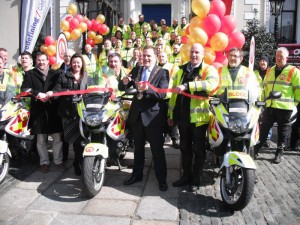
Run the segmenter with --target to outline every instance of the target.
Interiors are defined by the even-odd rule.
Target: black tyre
[[[103,157],[99,156],[93,156],[91,157],[84,157],[83,162],[83,182],[85,190],[88,196],[93,197],[97,195],[100,191],[103,185],[105,176],[105,165],[106,161]]]
[[[3,182],[8,172],[10,163],[9,155],[6,153],[1,153],[0,156],[0,184]]]
[[[224,172],[222,176],[221,175],[220,184],[220,190],[222,199],[227,207],[233,210],[238,211],[236,210],[241,210],[247,206],[251,199],[253,194],[255,182],[256,175],[255,174],[255,170],[251,169],[243,168],[235,166],[231,174],[231,179],[230,184],[226,184],[226,177]]]

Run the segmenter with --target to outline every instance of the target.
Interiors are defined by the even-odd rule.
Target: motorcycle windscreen
[[[102,110],[102,109],[108,102],[110,97],[110,93],[106,93],[102,94],[89,94],[84,97],[84,102],[86,110],[89,111],[97,112]]]
[[[231,100],[228,104],[228,111],[230,116],[237,117],[242,117],[247,116],[248,110],[248,104],[243,100]]]

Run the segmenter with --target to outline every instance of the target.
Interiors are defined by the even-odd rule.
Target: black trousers
[[[147,140],[150,144],[151,151],[153,156],[154,168],[155,174],[157,179],[159,183],[165,183],[166,181],[167,173],[165,153],[163,147],[164,143],[163,130],[163,124],[160,126],[153,126],[145,127],[142,122],[140,115],[138,119],[132,128],[132,133],[134,137],[135,148],[134,153],[134,164],[132,176],[139,177],[137,178],[143,177],[143,172],[145,157],[145,141]]]
[[[178,124],[180,136],[180,148],[182,156],[183,176],[187,177],[192,178],[192,183],[195,185],[200,185],[200,178],[206,158],[206,135],[208,126],[207,124],[200,126],[196,127],[194,123],[184,124],[180,123]]]
[[[259,142],[255,147],[255,152],[258,153],[258,152],[266,140],[270,129],[276,121],[278,125],[277,130],[278,128],[278,135],[277,148],[279,149],[283,149],[285,148],[285,144],[291,128],[291,125],[289,124],[290,120],[289,120],[292,113],[292,110],[286,110],[274,108],[268,108],[264,109],[262,116],[260,126],[260,131]]]

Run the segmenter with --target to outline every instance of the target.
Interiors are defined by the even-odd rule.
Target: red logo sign
[[[93,152],[94,150],[94,148],[92,147],[87,147],[85,150],[85,152]]]

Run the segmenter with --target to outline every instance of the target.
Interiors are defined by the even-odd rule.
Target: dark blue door
[[[143,13],[145,17],[145,21],[148,22],[152,19],[154,19],[156,23],[160,26],[160,21],[161,19],[165,19],[168,26],[169,25],[170,27],[171,23],[171,4],[143,4],[142,7],[142,15]]]

